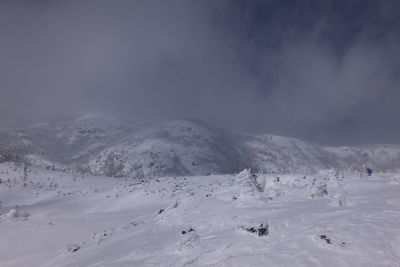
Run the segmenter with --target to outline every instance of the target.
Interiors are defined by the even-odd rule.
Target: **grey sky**
[[[400,6],[397,1],[304,0],[254,1],[137,0],[47,1],[31,0],[17,1],[5,0],[0,3],[0,124],[3,128],[15,125],[47,120],[62,116],[94,111],[115,114],[133,121],[153,121],[181,117],[190,117],[203,120],[215,126],[241,131],[276,133],[324,143],[340,144],[355,143],[400,143],[400,18]]]

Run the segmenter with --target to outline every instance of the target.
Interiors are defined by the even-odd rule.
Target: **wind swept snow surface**
[[[12,163],[2,163],[0,167],[0,267],[38,266],[42,267],[117,266],[327,266],[400,266],[400,174],[377,174],[371,177],[361,177],[357,174],[322,171],[312,175],[255,175],[246,170],[236,175],[225,175],[168,177],[142,181],[125,178],[111,178],[33,168],[27,169]]]

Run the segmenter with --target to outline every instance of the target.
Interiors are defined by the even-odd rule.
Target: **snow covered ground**
[[[156,178],[144,181],[130,179],[89,176],[78,173],[61,172],[30,167],[18,166],[13,163],[1,163],[0,168],[0,267],[40,266],[44,267],[73,266],[225,266],[377,266],[400,266],[400,175],[391,173],[374,174],[370,177],[361,177],[359,173],[340,173],[333,171],[322,171],[313,175],[253,175],[246,171],[233,175],[221,175]]]

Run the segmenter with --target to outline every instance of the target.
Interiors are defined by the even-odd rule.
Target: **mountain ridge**
[[[83,116],[77,119],[35,125],[0,134],[0,161],[19,161],[36,166],[83,172],[104,176],[147,178],[165,176],[220,174],[236,173],[245,168],[249,168],[256,172],[279,173],[312,173],[322,169],[333,168],[344,171],[361,171],[364,164],[378,171],[391,171],[398,170],[400,165],[400,145],[373,145],[361,147],[344,146],[340,147],[324,146],[294,138],[267,134],[257,135],[229,132],[211,127],[201,121],[190,119],[181,119],[152,124],[129,124],[110,116],[96,114]]]

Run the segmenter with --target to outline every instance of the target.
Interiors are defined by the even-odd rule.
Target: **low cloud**
[[[203,120],[215,126],[241,131],[274,133],[303,138],[323,143],[345,144],[350,143],[398,143],[400,104],[399,77],[400,65],[398,4],[394,1],[305,1],[289,5],[280,1],[101,1],[43,1],[32,0],[28,1],[5,1],[0,4],[0,33],[2,37],[0,45],[0,124],[2,128],[94,111],[109,113],[134,121],[153,121],[182,117],[190,117]]]

